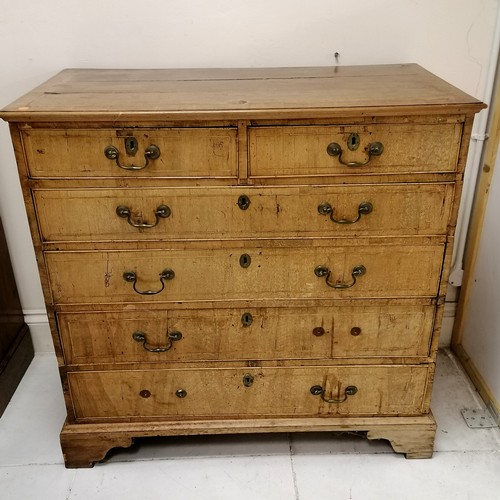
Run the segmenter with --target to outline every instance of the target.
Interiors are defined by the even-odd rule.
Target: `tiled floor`
[[[471,430],[467,427],[460,413],[461,408],[480,408],[482,402],[452,356],[445,352],[440,354],[432,406],[438,425],[434,458],[430,460],[408,460],[397,454],[383,441],[371,442],[356,436],[330,433],[318,434],[271,435],[168,438],[141,441],[139,446],[112,452],[106,462],[91,469],[68,470],[63,467],[58,435],[64,419],[64,410],[54,356],[46,354],[37,355],[0,422],[0,499],[5,500],[49,500],[148,499],[281,500],[307,499],[402,500],[411,499],[500,500],[500,432],[499,428]]]

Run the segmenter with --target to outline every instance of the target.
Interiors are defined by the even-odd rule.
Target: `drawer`
[[[221,239],[259,237],[307,237],[347,235],[434,235],[446,233],[453,197],[453,184],[391,184],[324,187],[248,188],[90,189],[47,190],[38,189],[33,192],[43,241],[80,241],[180,239]]]
[[[321,246],[310,245],[306,247],[294,246],[246,247],[213,247],[195,248],[191,245],[184,249],[122,251],[46,252],[45,255],[54,302],[59,304],[109,302],[192,301],[245,299],[339,298],[432,297],[437,294],[443,255],[443,244],[403,245],[332,246],[337,244],[322,239]],[[360,276],[361,265],[366,273]]]
[[[392,366],[317,367],[216,369],[198,369],[73,372],[67,373],[76,419],[166,417],[202,417],[213,418],[219,416],[247,417],[252,416],[281,416],[404,415],[417,415],[428,410],[424,405],[424,396],[429,369],[427,365]],[[331,400],[344,401],[340,403],[327,402],[322,399]],[[346,392],[355,394],[345,395],[347,387],[356,387]]]
[[[141,177],[226,177],[237,178],[237,130],[233,128],[165,128],[161,129],[55,130],[35,129],[22,131],[29,171],[31,177],[40,178]],[[117,157],[109,159],[105,154],[105,149],[111,146],[116,149]],[[158,148],[159,156],[154,159],[154,154],[150,155],[152,145]],[[123,167],[140,167],[136,170],[121,168],[118,163]],[[131,136],[135,140],[135,144],[130,142]],[[130,150],[130,146],[135,146],[135,150]],[[127,146],[132,154],[127,154]]]
[[[371,174],[396,174],[426,172],[451,172],[456,171],[462,124],[422,124],[417,125],[321,126],[293,126],[257,127],[249,129],[249,168],[251,177],[275,177],[320,176]],[[380,142],[383,146],[383,151],[380,155],[367,153],[368,145]],[[326,150],[330,144],[337,144],[341,153],[332,156]],[[364,164],[356,166],[346,166],[345,163]]]
[[[184,361],[301,359],[326,358],[413,356],[428,356],[435,308],[431,305],[391,305],[383,306],[260,308],[193,310],[147,310],[139,312],[87,312],[58,314],[58,321],[66,362],[72,364]]]

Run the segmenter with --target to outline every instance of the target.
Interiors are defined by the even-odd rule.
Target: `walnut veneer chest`
[[[368,439],[389,439],[395,450],[414,458],[432,456],[435,425],[429,406],[457,211],[473,117],[484,105],[414,64],[364,67],[191,70],[66,70],[3,110],[0,116],[9,121],[65,395],[68,416],[60,437],[67,467],[90,466],[113,447],[130,445],[134,437],[187,434],[349,430],[366,431]]]

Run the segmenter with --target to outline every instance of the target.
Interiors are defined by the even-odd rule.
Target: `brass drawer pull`
[[[119,217],[127,219],[128,224],[136,228],[151,228],[156,226],[159,222],[160,218],[168,218],[171,214],[171,209],[165,205],[161,205],[157,207],[154,213],[156,218],[155,222],[151,224],[147,223],[137,223],[131,220],[132,212],[129,207],[123,206],[118,206],[116,209],[116,213]]]
[[[365,150],[368,156],[366,160],[362,162],[348,162],[344,161],[342,157],[343,153],[341,146],[337,143],[330,143],[327,147],[327,153],[331,156],[338,156],[338,159],[341,164],[348,167],[359,167],[368,164],[372,157],[373,156],[379,156],[384,152],[384,147],[382,143],[378,142],[369,143]]]
[[[370,214],[373,210],[373,205],[369,202],[361,202],[358,207],[358,216],[354,219],[334,219],[334,209],[329,203],[325,202],[318,205],[318,210],[319,214],[324,215],[330,214],[330,219],[334,222],[338,224],[353,224],[359,221],[362,215]]]
[[[136,286],[137,284],[137,276],[135,272],[131,271],[127,271],[123,273],[123,279],[127,282],[133,283],[133,288],[136,293],[143,295],[154,295],[158,294],[164,290],[165,286],[165,280],[172,280],[175,276],[174,270],[166,268],[160,275],[161,287],[158,291],[146,290],[138,290]]]
[[[356,265],[352,270],[351,275],[354,280],[350,283],[333,283],[329,280],[331,275],[331,272],[329,268],[325,266],[317,266],[314,271],[315,275],[318,277],[325,277],[326,284],[330,287],[337,289],[344,289],[353,287],[356,283],[357,277],[363,276],[366,272],[366,268],[362,265]]]
[[[147,167],[150,160],[154,160],[160,157],[161,152],[158,146],[152,144],[146,148],[144,155],[145,159],[145,163],[143,166],[129,165],[125,165],[121,164],[119,157],[119,152],[117,148],[113,146],[107,146],[104,151],[106,158],[116,161],[117,166],[123,169],[128,170],[134,171],[141,170]]]
[[[178,331],[174,331],[167,335],[167,345],[164,347],[154,347],[150,346],[147,342],[146,334],[141,331],[137,331],[132,334],[132,339],[138,342],[142,342],[142,346],[146,351],[156,353],[160,353],[165,352],[171,349],[174,341],[178,341],[182,339],[182,333]]]
[[[185,398],[187,395],[187,391],[181,388],[176,391],[175,394],[178,398]]]
[[[310,388],[311,395],[320,395],[322,400],[330,404],[339,404],[345,402],[349,396],[355,395],[358,391],[357,386],[347,386],[344,391],[344,395],[342,399],[330,398],[325,398],[325,389],[319,385],[315,385]]]

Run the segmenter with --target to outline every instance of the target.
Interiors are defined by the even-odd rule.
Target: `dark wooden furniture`
[[[28,327],[25,323],[18,295],[2,225],[0,219],[0,416],[2,415],[32,359],[34,355],[33,347]]]

